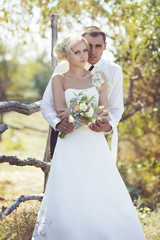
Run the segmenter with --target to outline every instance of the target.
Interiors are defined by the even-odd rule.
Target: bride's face
[[[84,67],[87,62],[88,58],[88,51],[87,47],[84,42],[83,40],[81,41],[74,46],[73,46],[71,50],[72,50],[73,53],[69,52],[67,55],[67,60],[69,61],[70,65],[81,66],[79,67]]]

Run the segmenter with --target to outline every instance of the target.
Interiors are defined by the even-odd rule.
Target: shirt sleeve
[[[52,77],[57,73],[62,73],[68,70],[68,62],[65,61],[57,65],[48,84],[43,95],[42,101],[41,104],[41,111],[44,118],[55,131],[56,129],[56,125],[61,121],[57,116],[55,109],[53,100],[52,85]]]
[[[124,111],[123,91],[123,77],[122,70],[120,66],[118,66],[116,70],[116,72],[114,78],[114,85],[111,93],[109,99],[109,122],[113,129],[117,126],[121,118]]]
[[[122,116],[124,110],[123,93],[123,77],[122,70],[120,66],[117,66],[116,71],[114,77],[114,85],[112,89],[112,91],[109,97],[109,122],[112,127],[113,132],[111,140],[111,151],[114,161],[116,162],[117,157],[118,141],[118,137],[117,126]]]

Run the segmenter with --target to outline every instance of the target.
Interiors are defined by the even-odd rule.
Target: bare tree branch
[[[8,129],[8,126],[5,124],[0,124],[0,134],[1,134]]]
[[[121,121],[123,121],[134,115],[134,114],[139,111],[144,107],[140,105],[139,105],[137,106],[129,113],[125,115],[123,115]]]
[[[141,103],[133,108],[132,106],[132,110],[128,112],[122,116],[121,121],[123,121],[131,117],[137,112],[143,109],[145,109],[151,107],[152,106],[153,108],[155,103],[157,100],[157,104],[160,100],[160,98],[157,98],[155,102],[149,102],[145,104]]]
[[[34,166],[38,168],[41,168],[45,173],[49,173],[48,172],[50,168],[50,163],[35,159],[36,158],[29,158],[22,160],[18,158],[15,156],[7,156],[3,155],[1,156],[0,157],[0,163],[8,162],[10,165],[25,166]]]
[[[31,115],[31,114],[39,111],[40,109],[40,107],[41,101],[39,101],[29,104],[25,104],[18,101],[2,101],[4,102],[0,102],[0,113],[13,111],[23,114],[27,115]]]
[[[3,206],[2,209],[2,211],[0,213],[0,218],[7,216],[17,208],[21,202],[24,202],[30,200],[37,200],[42,201],[43,195],[44,194],[39,194],[41,195],[22,195],[15,200],[14,201],[12,205],[8,208]]]

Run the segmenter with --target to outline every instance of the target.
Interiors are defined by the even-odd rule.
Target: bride
[[[145,240],[144,234],[135,210],[125,185],[120,175],[113,159],[107,142],[102,132],[95,132],[84,124],[77,129],[75,128],[63,138],[58,137],[57,143],[46,188],[34,230],[32,240],[123,240]],[[52,79],[52,88],[54,104],[58,117],[62,119],[68,117],[70,112],[66,107],[74,97],[80,93],[85,94],[90,98],[94,96],[99,106],[103,105],[104,109],[108,109],[107,84],[106,80],[100,82],[98,88],[93,79],[95,78],[84,67],[88,58],[88,51],[89,47],[86,39],[80,36],[68,35],[55,46],[54,50],[58,59],[64,59],[69,61],[69,71],[62,74],[55,75]],[[100,118],[107,118],[106,114],[101,111]],[[104,77],[102,72],[102,79]]]

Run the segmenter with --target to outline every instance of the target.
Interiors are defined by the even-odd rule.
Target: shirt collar
[[[96,67],[98,67],[102,65],[103,59],[101,57],[100,60],[96,63],[93,65]],[[85,67],[87,69],[89,69],[92,65],[93,64],[87,63]]]
[[[96,67],[98,67],[102,65],[103,59],[102,58],[95,64],[93,65]]]

